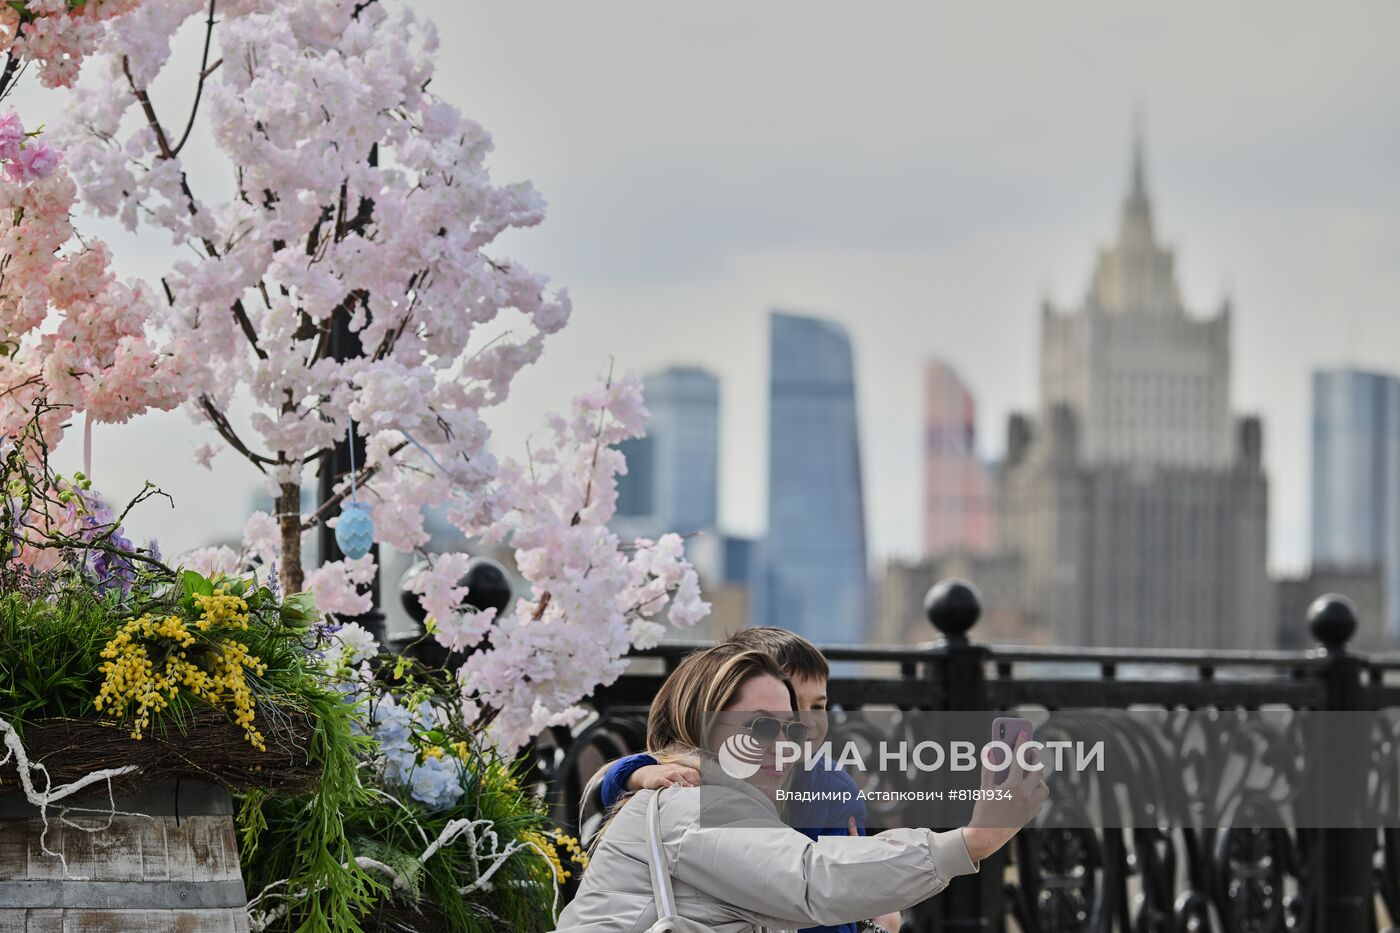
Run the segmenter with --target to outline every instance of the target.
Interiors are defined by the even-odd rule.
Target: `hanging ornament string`
[[[347,428],[347,441],[349,453],[350,469],[349,473],[350,495],[343,505],[335,527],[335,540],[345,557],[352,560],[361,558],[368,554],[373,546],[374,528],[370,511],[357,499],[354,422],[352,418]]]
[[[357,468],[355,457],[354,423],[352,418],[347,428],[347,443],[350,467],[349,476],[351,490],[349,498],[350,505],[358,504],[357,496],[356,477]]]
[[[448,471],[426,447],[410,435],[407,431],[400,428],[398,432],[403,435],[405,439],[424,454],[434,466],[436,466],[445,476],[450,476]]]

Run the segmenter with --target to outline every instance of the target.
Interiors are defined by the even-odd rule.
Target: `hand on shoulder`
[[[699,786],[701,782],[700,773],[697,769],[678,763],[659,763],[640,768],[630,776],[627,786],[630,791],[649,790],[656,790],[677,785],[684,786]]]

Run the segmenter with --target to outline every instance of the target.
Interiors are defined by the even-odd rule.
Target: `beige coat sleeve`
[[[667,858],[674,878],[770,926],[775,919],[793,927],[842,924],[901,910],[941,892],[953,877],[976,871],[959,830],[937,833],[924,829],[897,829],[867,837],[823,836],[817,842],[784,824],[762,802],[741,794],[725,793],[722,802],[711,789],[687,788],[668,792],[663,801],[661,820]]]

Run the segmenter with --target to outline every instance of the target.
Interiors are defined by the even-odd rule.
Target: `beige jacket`
[[[752,933],[761,929],[786,930],[856,921],[904,909],[942,891],[953,877],[976,871],[959,830],[937,833],[924,829],[897,829],[866,837],[823,836],[816,842],[781,822],[772,802],[748,784],[725,779],[700,787],[673,787],[661,792],[660,823],[665,858],[671,871],[679,915],[711,926],[717,933]],[[576,896],[560,916],[556,933],[642,933],[658,920],[648,873],[646,814],[652,791],[642,791],[627,799],[605,829]]]

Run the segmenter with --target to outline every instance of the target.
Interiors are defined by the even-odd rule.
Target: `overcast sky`
[[[1002,4],[723,2],[689,5],[619,2],[556,3],[423,0],[415,5],[438,22],[443,43],[436,90],[496,135],[495,179],[531,179],[551,203],[549,220],[502,247],[572,290],[576,316],[495,420],[499,451],[520,451],[527,430],[615,359],[640,373],[679,361],[710,367],[723,378],[722,521],[735,531],[761,533],[766,512],[766,312],[776,306],[842,320],[855,341],[870,542],[878,558],[918,550],[920,374],[926,356],[945,357],[978,396],[980,443],[988,457],[1000,454],[1008,411],[1033,406],[1040,301],[1072,306],[1084,295],[1095,249],[1111,237],[1127,180],[1132,109],[1145,113],[1148,182],[1161,235],[1175,247],[1187,306],[1211,314],[1227,293],[1234,302],[1234,407],[1263,415],[1272,495],[1272,563],[1293,568],[1307,560],[1309,369],[1346,362],[1400,372],[1400,55],[1400,6],[1393,2],[1178,4]],[[254,484],[243,464],[224,454],[211,475],[189,464],[188,453],[204,438],[176,414],[97,432],[98,478],[124,491],[148,476],[178,496],[182,518],[153,513],[147,522],[171,551],[239,527],[239,483]],[[158,244],[110,235],[125,269],[144,274],[169,260]]]

